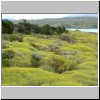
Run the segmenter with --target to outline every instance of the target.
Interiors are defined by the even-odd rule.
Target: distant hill
[[[28,22],[35,24],[37,24],[41,26],[42,25],[48,24],[52,26],[64,26],[66,28],[82,28],[80,29],[89,28],[94,28],[92,29],[97,28],[98,28],[98,18],[96,17],[69,17],[71,18],[68,17],[66,18],[58,18],[46,19],[32,20],[28,20]],[[22,21],[23,20],[13,20],[13,23],[17,24],[18,23]]]

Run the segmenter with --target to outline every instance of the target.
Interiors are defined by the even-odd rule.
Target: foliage
[[[5,60],[5,58],[9,59],[14,57],[15,52],[11,50],[5,50],[2,54],[2,56]]]
[[[63,57],[59,56],[54,56],[52,59],[52,64],[51,62],[52,66],[53,67],[54,67],[55,72],[60,73],[61,73],[66,70],[67,65],[66,67],[66,61]]]
[[[31,61],[32,65],[30,66],[36,67],[40,66],[41,55],[37,54],[33,52],[32,55]]]
[[[59,34],[64,32],[65,30],[65,28],[63,27],[59,27],[59,25],[56,29],[56,32],[59,33]]]
[[[18,32],[24,33],[25,34],[29,34],[31,31],[32,25],[25,20],[24,19],[22,23],[21,21],[18,25]]]
[[[17,41],[22,42],[23,40],[23,36],[24,35],[20,34],[15,33],[15,34],[10,35],[12,34],[3,34],[3,36],[2,36],[4,40],[13,41]]]
[[[2,33],[6,33],[11,34],[13,33],[13,23],[10,21],[5,19],[3,20],[2,21]]]
[[[15,52],[11,50],[5,50],[4,52],[3,50],[2,57],[2,62],[3,66],[11,66],[11,65],[10,61],[14,58],[15,54]]]
[[[42,32],[40,33],[44,34],[48,34],[48,35],[52,34],[52,28],[48,25],[44,25],[42,28]]]
[[[64,27],[57,26],[59,27],[54,27],[47,24],[43,26],[41,26],[29,23],[27,20],[23,19],[22,22],[17,23],[19,24],[14,24],[13,26],[13,23],[11,21],[7,20],[2,20],[2,27],[3,33],[8,33],[9,34],[13,33],[13,30],[23,34],[29,34],[33,33],[37,34],[38,33],[50,35],[55,33],[60,34],[58,33],[62,33],[66,30],[65,29]]]
[[[68,34],[65,32],[61,34],[52,34],[54,35],[40,34],[35,33],[29,34],[24,34],[23,37],[22,42],[19,42],[19,39],[16,37],[21,37],[19,36],[23,34],[21,33],[7,34],[3,34],[2,37],[2,85],[5,86],[56,86],[97,86],[98,84],[98,35],[96,34],[82,32],[78,31],[75,31],[71,32],[72,31],[68,32]],[[75,41],[74,43],[69,42],[60,38],[66,36],[69,38]],[[14,37],[13,39],[10,37]],[[55,30],[55,28],[52,29]],[[6,67],[10,66],[9,67],[9,68]]]
[[[23,40],[23,36],[19,34],[14,34],[10,36],[10,41],[17,41],[22,42]]]
[[[9,48],[9,43],[7,41],[3,40],[2,43],[2,48],[4,49]]]

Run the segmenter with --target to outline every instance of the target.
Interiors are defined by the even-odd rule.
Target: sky
[[[40,19],[53,18],[59,18],[72,17],[76,17],[89,16],[98,17],[98,14],[2,14],[2,19],[15,20],[25,19],[29,20],[34,19],[32,20]]]

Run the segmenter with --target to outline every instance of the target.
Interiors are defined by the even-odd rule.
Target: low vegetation
[[[98,38],[97,34],[93,33],[89,33],[77,31],[65,31],[59,34],[60,33],[49,34],[45,33],[45,32],[37,34],[38,33],[33,32],[26,34],[22,32],[15,31],[11,34],[6,33],[2,34],[2,86],[97,86],[98,84]]]

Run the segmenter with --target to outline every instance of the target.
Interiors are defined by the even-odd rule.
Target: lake
[[[66,28],[66,30],[76,31],[77,30],[84,32],[93,32],[98,33],[98,29],[78,29]]]

